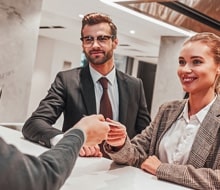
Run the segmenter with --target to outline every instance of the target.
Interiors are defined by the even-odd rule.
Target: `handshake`
[[[93,156],[94,157],[101,157],[102,153],[100,152],[100,148],[98,144],[100,144],[104,139],[108,145],[115,147],[122,147],[125,142],[125,140],[127,135],[126,131],[126,127],[120,123],[107,118],[106,121],[103,115],[92,115],[90,116],[86,116],[81,119],[74,127],[74,128],[78,128],[82,130],[83,131],[85,135],[85,140],[86,138],[84,145],[81,149],[80,152],[80,156],[89,157]]]

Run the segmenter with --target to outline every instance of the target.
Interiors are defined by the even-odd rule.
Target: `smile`
[[[191,82],[197,78],[195,77],[185,77],[181,80],[183,80],[183,82]]]

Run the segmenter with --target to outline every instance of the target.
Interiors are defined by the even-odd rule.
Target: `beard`
[[[90,54],[86,52],[84,52],[85,55],[89,63],[96,65],[100,65],[105,64],[108,60],[112,59],[113,53],[113,51],[110,51],[106,53],[104,51],[103,55],[105,56],[98,56],[100,55],[94,56],[90,56]]]

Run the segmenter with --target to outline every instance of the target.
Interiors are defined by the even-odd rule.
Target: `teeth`
[[[189,82],[193,81],[193,78],[184,78],[183,81],[185,82]]]

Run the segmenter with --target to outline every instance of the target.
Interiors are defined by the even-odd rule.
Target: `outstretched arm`
[[[104,117],[101,115],[91,115],[83,118],[71,129],[66,132],[63,137],[56,146],[37,157],[29,155],[22,154],[15,146],[6,144],[4,140],[0,138],[0,174],[1,178],[0,183],[0,189],[35,190],[43,189],[46,190],[58,190],[62,186],[66,179],[70,174],[77,158],[81,147],[85,144],[85,145],[92,146],[101,142],[106,139],[109,129],[109,125],[104,121]]]
[[[62,186],[68,176],[69,176],[74,165],[80,149],[84,142],[84,135],[82,131],[78,129],[74,129],[59,142],[55,147],[48,151],[37,157],[29,155],[25,155],[20,152],[15,146],[6,144],[3,139],[0,139],[0,174],[1,178],[0,183],[0,189],[4,189],[31,190],[29,189],[36,190],[42,189],[49,190],[53,189],[58,190]]]

